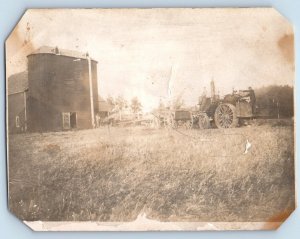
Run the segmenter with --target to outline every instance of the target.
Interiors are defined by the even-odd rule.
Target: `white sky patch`
[[[285,35],[294,34],[291,26],[279,13],[271,9],[203,9],[104,9],[69,10],[65,9],[55,10],[31,10],[27,11],[12,35],[18,34],[19,43],[7,41],[6,50],[9,57],[7,68],[8,76],[26,69],[26,56],[32,49],[22,45],[26,37],[26,27],[29,22],[31,43],[35,49],[44,45],[90,53],[91,57],[98,61],[98,79],[99,93],[102,97],[123,95],[129,101],[136,96],[141,100],[143,109],[147,111],[158,105],[160,99],[170,100],[181,94],[186,105],[195,105],[205,86],[210,93],[210,80],[215,79],[216,91],[223,95],[232,92],[232,88],[239,89],[244,89],[250,86],[254,88],[272,84],[285,85],[293,85],[294,75],[294,65],[285,60],[278,46],[278,40]]]

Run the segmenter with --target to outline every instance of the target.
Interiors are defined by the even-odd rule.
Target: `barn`
[[[26,113],[27,106],[26,106],[28,99],[28,74],[25,70],[25,72],[21,72],[13,75],[8,78],[7,91],[7,100],[8,110],[7,114],[8,130],[9,133],[21,133],[27,130],[26,120],[27,112]]]

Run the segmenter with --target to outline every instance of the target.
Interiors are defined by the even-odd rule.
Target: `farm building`
[[[102,118],[109,116],[112,111],[113,111],[114,107],[114,106],[110,104],[106,101],[103,98],[99,97],[99,103],[98,101],[99,111],[99,116]]]
[[[26,114],[25,122],[27,130],[32,132],[57,131],[74,128],[81,129],[93,128],[95,123],[95,116],[98,111],[98,95],[97,72],[97,62],[89,57],[88,54],[55,48],[47,47],[42,47],[27,56],[28,60],[28,85],[26,89],[26,98],[25,102],[22,106]],[[14,106],[9,105],[9,111],[15,111]],[[9,121],[13,123],[13,115]],[[12,81],[9,85],[15,85]],[[20,116],[21,123],[23,118]]]
[[[28,98],[28,72],[22,72],[17,74],[13,75],[8,78],[7,91],[7,96],[8,94],[7,100],[8,110],[7,114],[8,126],[8,133],[18,133],[25,132],[27,129],[26,120],[26,116],[27,112],[26,111],[27,107],[26,106]]]

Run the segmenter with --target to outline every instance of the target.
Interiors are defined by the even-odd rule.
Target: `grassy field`
[[[37,134],[9,135],[9,209],[23,220],[65,220],[132,221],[142,212],[146,212],[148,218],[165,221],[277,221],[281,214],[288,215],[294,208],[294,148],[293,127],[289,125],[273,124],[264,124],[224,130],[215,129],[203,130],[159,130],[140,127],[118,128],[103,128],[92,130]],[[244,154],[247,138],[252,145],[248,153]]]

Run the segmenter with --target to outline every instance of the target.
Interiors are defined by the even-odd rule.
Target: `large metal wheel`
[[[206,129],[210,128],[210,123],[209,118],[206,113],[200,113],[198,116],[198,123],[199,129]]]
[[[193,120],[191,117],[191,120],[187,120],[184,125],[185,125],[185,128],[188,129],[192,129],[193,127]]]
[[[236,109],[234,105],[230,104],[220,104],[216,109],[214,116],[215,123],[218,128],[233,128],[237,126],[238,124],[238,119],[236,113]]]
[[[171,129],[176,127],[176,121],[174,120],[174,116],[173,114],[169,114],[165,119],[164,124],[166,128]]]

